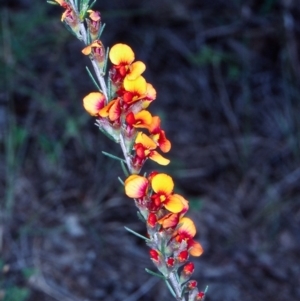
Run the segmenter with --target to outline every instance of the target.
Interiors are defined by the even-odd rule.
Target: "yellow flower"
[[[133,62],[135,58],[134,52],[132,50],[128,45],[119,43],[114,45],[111,49],[109,53],[109,57],[111,61],[114,65],[115,72],[116,74],[114,75],[115,81],[119,81],[125,77],[130,80],[134,80],[138,77],[145,71],[146,67],[144,63],[140,61]]]

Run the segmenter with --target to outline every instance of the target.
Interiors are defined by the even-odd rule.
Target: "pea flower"
[[[98,92],[90,92],[83,100],[83,105],[86,111],[92,116],[98,116],[101,109],[104,107],[105,103],[105,97],[102,93]]]
[[[89,18],[86,19],[90,35],[93,41],[97,39],[98,37],[99,32],[101,28],[101,16],[99,11],[88,10],[87,12],[89,13]]]
[[[148,136],[145,134],[141,132],[139,132],[137,136],[135,141],[134,148],[136,153],[133,159],[133,163],[137,170],[139,170],[144,163],[148,158],[156,162],[161,165],[168,165],[170,161],[170,160],[165,158],[156,151],[157,146],[155,142]]]
[[[85,47],[82,51],[83,54],[86,55],[91,55],[97,63],[97,66],[98,64],[100,70],[102,71],[105,63],[105,49],[103,43],[99,40],[95,40],[89,45]]]
[[[179,225],[176,231],[175,237],[174,238],[176,242],[180,243],[184,241],[185,242],[186,242],[189,253],[193,256],[199,256],[203,253],[203,249],[201,245],[193,239],[196,233],[196,228],[193,221],[190,218],[186,217],[182,217],[179,221]]]
[[[135,80],[139,76],[145,71],[146,67],[144,63],[140,61],[133,62],[135,58],[134,52],[132,50],[128,45],[119,43],[114,45],[111,49],[109,53],[109,57],[114,66],[112,68],[110,72],[110,78],[114,84],[119,84],[125,77],[130,80]]]

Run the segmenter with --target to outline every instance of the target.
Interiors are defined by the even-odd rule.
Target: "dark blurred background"
[[[198,230],[197,238],[205,249],[204,255],[194,260],[196,268],[194,276],[202,290],[209,285],[207,301],[247,301],[260,300],[287,301],[300,300],[300,44],[300,15],[299,0],[217,0],[213,1],[201,0],[125,0],[98,1],[94,9],[100,10],[106,27],[102,40],[107,47],[119,42],[131,44],[138,58],[147,64],[146,78],[157,90],[158,98],[149,108],[162,117],[162,125],[172,142],[171,163],[166,169],[147,162],[145,170],[154,169],[172,174],[176,184],[176,191],[183,194],[190,202],[189,216],[194,219]],[[164,283],[146,273],[143,268],[153,269],[145,243],[124,230],[124,225],[144,234],[144,225],[138,221],[132,200],[126,198],[117,177],[123,174],[118,163],[102,155],[101,150],[121,155],[119,148],[100,133],[82,107],[82,98],[95,89],[85,69],[90,61],[81,55],[82,44],[66,30],[60,20],[62,9],[42,1],[16,0],[1,2],[0,63],[0,301],[104,301],[168,300],[172,298]]]

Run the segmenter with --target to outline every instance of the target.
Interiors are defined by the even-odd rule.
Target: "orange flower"
[[[184,240],[185,241],[186,241],[189,253],[193,256],[199,256],[203,253],[203,249],[201,245],[193,239],[196,233],[196,228],[193,222],[190,218],[184,217],[182,217],[179,222],[179,226],[176,231],[175,240],[180,243]]]
[[[120,90],[122,94],[125,103],[129,105],[132,104],[145,97],[147,89],[147,85],[146,81],[143,76],[138,76],[136,79],[132,80],[127,79],[127,77],[125,78],[123,83],[124,89]]]
[[[122,111],[120,102],[120,98],[116,98],[108,103],[108,104],[99,111],[99,115],[102,117],[108,117],[110,121],[115,122],[115,121],[119,121]]]
[[[133,62],[135,58],[134,52],[132,50],[128,45],[119,43],[119,44],[114,45],[111,49],[109,53],[109,57],[111,61],[114,65],[111,73],[113,83],[118,82],[122,80],[126,76],[130,80],[134,80],[138,77],[145,71],[146,67],[144,63],[140,61]]]
[[[139,132],[136,138],[134,148],[136,152],[136,155],[134,159],[136,165],[142,165],[145,161],[148,158],[156,162],[161,165],[168,165],[170,161],[162,156],[156,151],[155,150],[157,146],[153,140],[145,134],[141,132]]]
[[[158,206],[161,204],[168,210],[173,213],[177,213],[181,211],[183,209],[184,205],[181,200],[180,196],[176,194],[173,194],[174,183],[172,179],[169,175],[161,173],[156,175],[151,179],[151,185],[154,192],[154,193],[151,197],[152,200],[155,205]]]
[[[176,194],[175,194],[181,201],[183,205],[183,206],[182,210],[178,213],[169,213],[162,217],[158,220],[158,223],[161,224],[164,229],[169,228],[175,228],[178,224],[181,217],[188,211],[189,207],[188,201],[180,195]]]
[[[125,181],[125,191],[126,195],[132,198],[138,199],[142,199],[148,196],[149,190],[149,186],[151,186],[153,193],[149,199],[151,202],[148,207],[152,211],[158,211],[163,207],[173,213],[177,213],[183,210],[184,206],[185,206],[180,196],[176,194],[173,194],[174,183],[171,177],[166,174],[160,173],[153,176],[148,179],[142,176],[138,175],[132,175],[128,177]],[[151,225],[154,221],[154,216],[151,216]],[[156,215],[155,217],[155,224],[156,222]]]
[[[126,118],[126,122],[132,129],[132,127],[137,128],[147,128],[151,125],[152,117],[150,113],[150,112],[143,110],[135,114],[131,112],[127,114]]]
[[[163,152],[169,152],[171,148],[171,142],[166,138],[165,131],[161,130],[160,125],[161,121],[159,117],[160,116],[153,116],[151,125],[149,129],[150,133],[151,133],[150,137],[153,139]]]
[[[83,101],[83,105],[86,111],[92,116],[98,116],[101,109],[104,107],[105,103],[105,97],[102,93],[98,92],[93,92],[84,97]]]

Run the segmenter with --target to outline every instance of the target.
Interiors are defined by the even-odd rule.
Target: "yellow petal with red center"
[[[179,226],[178,231],[179,235],[181,233],[185,234],[191,238],[195,236],[196,232],[196,228],[193,221],[190,218],[184,217],[180,219],[179,224],[180,222],[180,228]]]
[[[156,148],[156,145],[154,141],[149,137],[145,134],[141,132],[139,132],[136,138],[135,143],[140,143],[146,148],[152,150]]]
[[[82,51],[82,53],[85,55],[90,55],[91,53],[92,46],[90,45],[86,46]]]
[[[184,207],[183,202],[182,204],[181,198],[177,195],[176,194],[174,195],[169,196],[166,202],[164,202],[164,207],[168,210],[173,213],[178,213],[182,211]]]
[[[136,122],[136,123],[132,125],[137,128],[143,127],[141,128],[148,128],[148,127],[151,123],[152,119],[152,116],[149,111],[143,110],[135,114],[134,115]]]
[[[145,95],[146,91],[146,81],[144,77],[140,76],[139,76],[134,80],[129,80],[126,76],[123,83],[126,91],[136,94],[139,96]]]
[[[137,175],[130,175],[125,181],[125,192],[128,197],[133,198],[141,198],[145,196],[147,192],[148,184],[148,180],[144,177]]]
[[[146,92],[146,98],[149,100],[155,100],[156,98],[156,91],[154,87],[151,85],[153,84],[147,83]]]
[[[167,228],[174,227],[178,224],[179,219],[178,214],[170,213],[166,215],[165,216],[158,220],[158,223],[162,225],[163,228]]]
[[[114,65],[118,65],[123,64],[129,65],[134,61],[135,55],[134,57],[134,53],[132,50],[128,45],[119,43],[120,44],[115,44],[111,49],[109,53],[109,57],[111,61]]]
[[[155,151],[151,151],[150,155],[149,156],[150,159],[161,165],[165,166],[169,164],[171,162],[169,161],[171,160],[167,159],[161,155],[157,152]]]
[[[159,173],[152,178],[151,185],[154,192],[159,193],[163,193],[167,195],[171,194],[174,188],[174,183],[172,178],[168,175],[163,173]]]
[[[202,255],[203,251],[204,251],[200,243],[199,243],[195,241],[194,240],[189,250],[190,255],[197,257],[201,255]]]
[[[121,114],[121,111],[119,99],[117,99],[111,106],[108,113],[109,113],[108,116],[111,121],[115,121],[119,119]]]
[[[105,98],[103,94],[99,92],[93,92],[84,97],[83,101],[83,105],[85,109],[90,115],[94,116],[98,115],[100,110],[104,107],[105,102]]]
[[[130,70],[126,77],[130,80],[134,80],[144,72],[146,68],[146,66],[143,62],[139,61],[135,61],[137,62],[132,63],[129,70]]]

